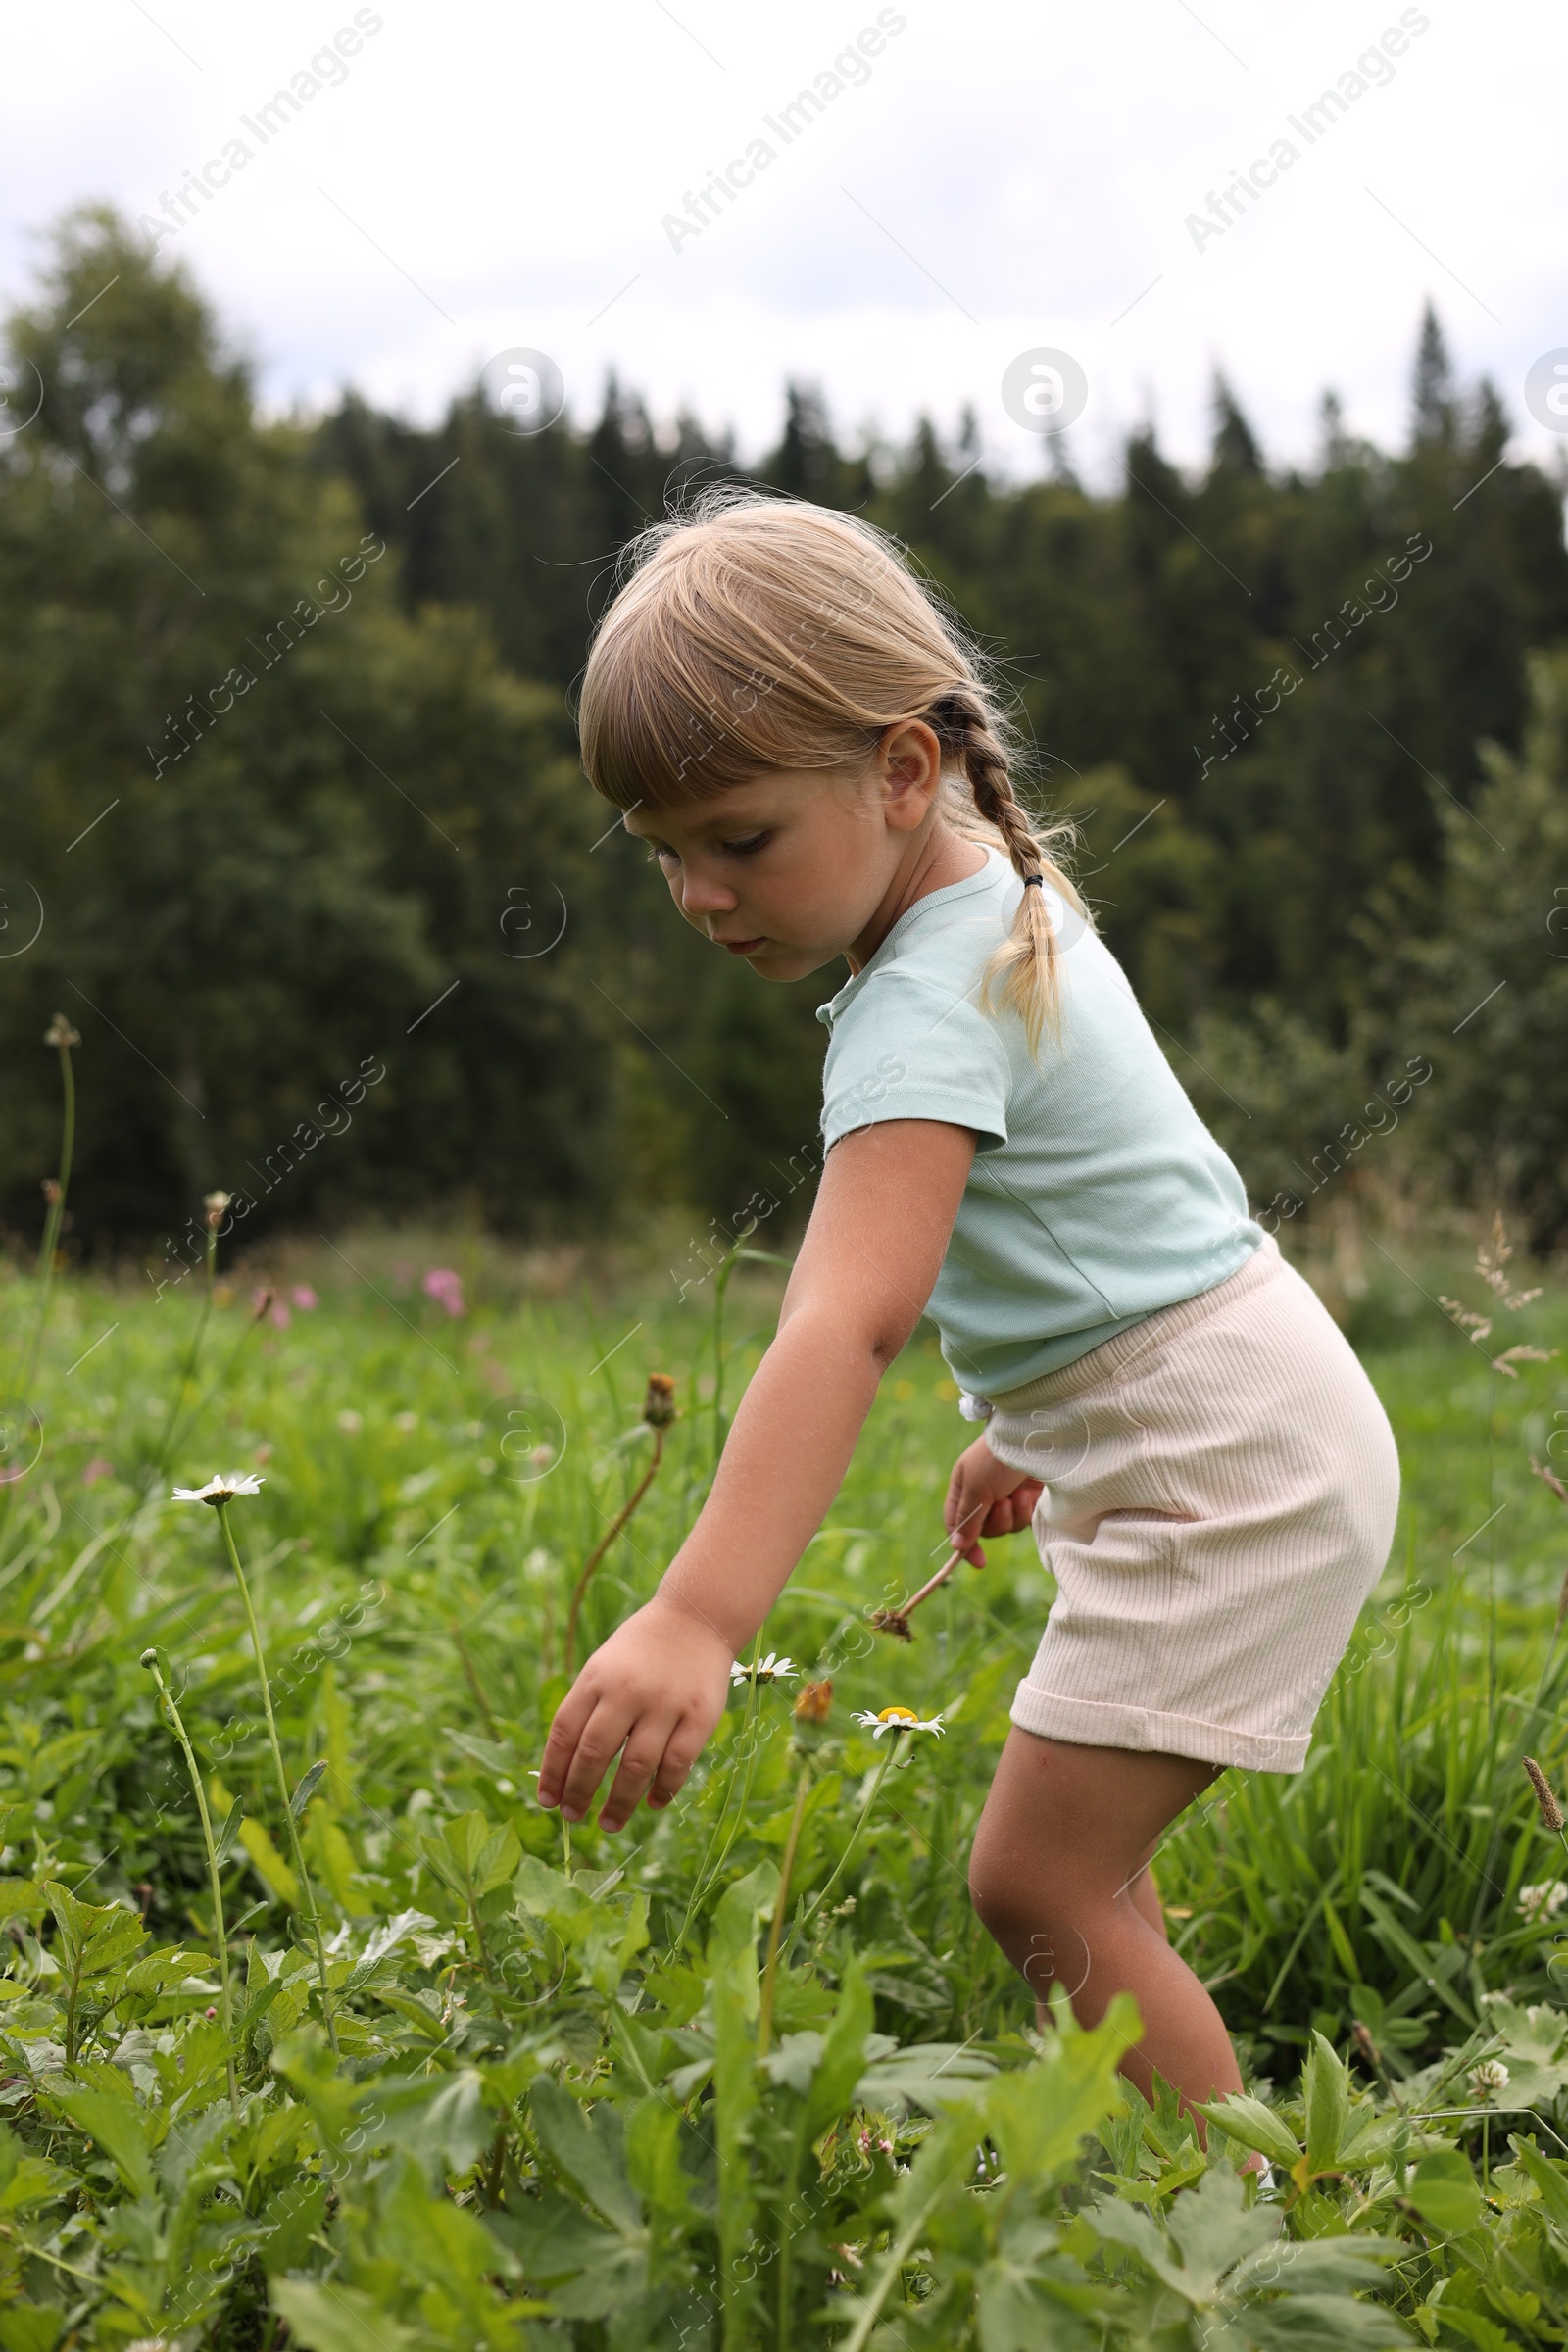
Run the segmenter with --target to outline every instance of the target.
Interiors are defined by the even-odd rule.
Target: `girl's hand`
[[[979,1537],[1006,1535],[1028,1527],[1044,1489],[1044,1484],[997,1460],[982,1435],[960,1455],[954,1468],[944,1507],[944,1518],[952,1545],[976,1567],[986,1564]]]
[[[651,1808],[662,1808],[678,1792],[724,1708],[735,1651],[717,1630],[677,1603],[656,1598],[623,1623],[585,1664],[554,1718],[538,1781],[539,1803],[549,1808],[559,1804],[568,1822],[583,1818],[612,1759],[621,1754],[620,1766],[600,1816],[599,1827],[612,1832],[621,1829],[646,1791]]]

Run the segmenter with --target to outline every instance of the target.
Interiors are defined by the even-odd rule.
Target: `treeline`
[[[514,1232],[583,1231],[677,1202],[721,1219],[790,1167],[814,1133],[822,980],[767,990],[688,933],[576,769],[568,699],[620,545],[693,483],[740,477],[733,450],[685,420],[666,435],[613,383],[595,426],[518,437],[472,392],[424,431],[348,398],[318,425],[262,423],[249,377],[187,277],[151,262],[113,215],[89,210],[65,222],[36,300],[10,321],[11,376],[38,405],[0,457],[0,1047],[12,1113],[0,1135],[0,1211],[20,1234],[35,1233],[55,1113],[43,1030],[59,1005],[84,1034],[75,1242],[99,1249],[175,1230],[206,1189],[247,1193],[250,1228],[459,1203]],[[1430,1057],[1434,1074],[1400,1125],[1447,1183],[1511,1187],[1546,1238],[1565,1221],[1564,956],[1548,919],[1567,875],[1564,667],[1529,658],[1568,644],[1561,483],[1506,458],[1510,423],[1493,387],[1458,388],[1430,313],[1416,357],[1409,442],[1395,456],[1348,437],[1329,396],[1311,467],[1274,470],[1222,383],[1209,464],[1191,479],[1136,435],[1114,493],[1088,492],[1059,454],[1053,477],[1021,488],[988,480],[968,425],[951,448],[926,424],[906,448],[844,452],[817,398],[797,386],[760,481],[862,513],[899,533],[994,651],[1035,747],[1035,796],[1080,822],[1083,884],[1181,1068],[1266,1199],[1313,1200],[1315,1158],[1388,1065]],[[348,1120],[327,1110],[366,1067],[384,1068]],[[1452,1032],[1495,981],[1492,1006]]]

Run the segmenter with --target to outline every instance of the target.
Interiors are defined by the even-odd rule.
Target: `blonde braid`
[[[954,756],[962,769],[978,818],[997,835],[1025,886],[1009,938],[996,954],[986,975],[986,994],[994,996],[999,987],[1004,1002],[1020,1014],[1032,1054],[1046,1029],[1059,1035],[1060,993],[1056,932],[1044,897],[1048,883],[1077,911],[1083,911],[1075,890],[1049,854],[1052,847],[1070,838],[1070,826],[1054,826],[1044,839],[1013,790],[1006,746],[984,697],[973,686],[950,689],[925,715],[946,752]]]

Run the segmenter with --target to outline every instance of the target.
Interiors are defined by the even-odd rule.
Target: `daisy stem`
[[[895,1730],[872,1786],[838,1863],[815,1898],[798,1917],[792,1932],[792,1941],[819,1912],[845,1870],[855,1850],[896,1755],[903,1733]]]
[[[338,2050],[319,1918],[301,1845],[298,1824],[293,1810],[271,1700],[264,1645],[247,1580],[227,1518],[227,1499],[219,1499],[216,1508],[248,1621],[269,1734],[299,1889],[302,1913],[310,1930],[317,1962],[324,2025],[334,2053]]]
[[[759,2059],[766,2056],[770,2043],[782,1930],[787,1906],[790,1886],[811,1777],[809,1764],[801,1771],[791,1821],[781,1861],[779,1886],[770,1930],[760,1993],[757,2052]]]
[[[154,1656],[151,1669],[161,1700],[183,1753],[199,1813],[207,1858],[220,1978],[228,2091],[231,2110],[237,2113],[238,2099],[233,2058],[233,2021],[226,1932],[220,1872],[209,1807],[198,1763],[176,1704]]]
[[[710,1862],[723,1831],[739,1766],[739,1752],[752,1727],[758,1703],[759,1687],[754,1672],[749,1679],[746,1708],[717,1817],[699,1870],[680,1929],[667,1957],[666,1965],[672,1965],[682,1949],[703,1896],[722,1867],[745,1812],[756,1756],[755,1740],[747,1755],[748,1770],[737,1814],[717,1862],[710,1872]],[[753,1646],[753,1668],[760,1638]]]

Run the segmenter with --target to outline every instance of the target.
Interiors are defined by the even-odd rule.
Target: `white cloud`
[[[997,460],[1031,467],[1039,453],[1000,407],[1002,369],[1020,348],[1053,343],[1076,354],[1091,379],[1079,460],[1102,474],[1126,426],[1152,412],[1170,454],[1192,460],[1205,446],[1210,373],[1222,364],[1272,458],[1308,456],[1323,387],[1343,393],[1350,426],[1389,443],[1403,435],[1414,330],[1427,293],[1437,300],[1463,374],[1493,373],[1529,448],[1557,446],[1523,411],[1522,377],[1537,354],[1566,339],[1559,308],[1565,209],[1557,106],[1568,29],[1544,0],[1522,0],[1506,19],[1438,0],[1385,86],[1368,89],[1249,212],[1200,254],[1183,224],[1402,17],[1393,0],[1326,0],[1303,14],[1234,0],[1137,0],[1118,12],[1043,9],[1011,0],[912,0],[861,82],[837,95],[702,232],[675,252],[661,224],[879,18],[872,0],[809,0],[766,13],[721,0],[608,0],[596,10],[520,11],[492,0],[388,0],[338,87],[324,88],[172,240],[258,358],[268,399],[329,401],[343,382],[428,416],[498,348],[537,345],[562,365],[574,413],[591,415],[611,365],[667,416],[683,402],[755,452],[775,434],[786,374],[820,379],[839,417],[902,433],[923,408],[949,426],[970,399]],[[69,202],[105,194],[133,215],[153,209],[356,17],[349,0],[282,0],[263,14],[172,0],[84,0],[69,21],[36,12],[13,20],[4,95],[0,288],[25,291],[38,230]]]

